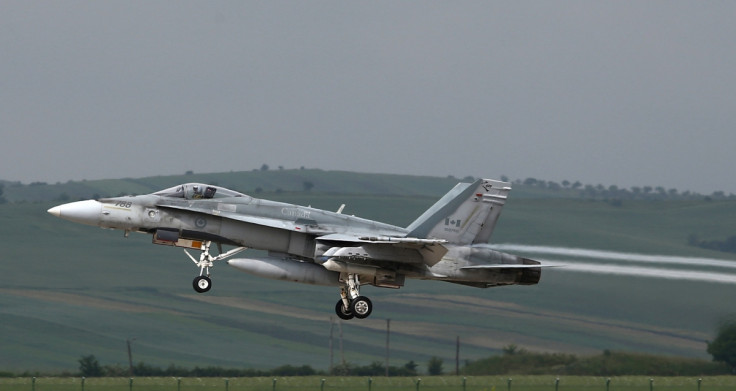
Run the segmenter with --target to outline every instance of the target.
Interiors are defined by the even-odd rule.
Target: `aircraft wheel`
[[[336,313],[338,317],[344,320],[349,320],[353,318],[355,316],[354,313],[349,310],[345,310],[342,299],[339,299],[337,303],[335,309]]]
[[[359,296],[351,301],[350,308],[351,313],[357,318],[362,319],[367,317],[371,314],[372,310],[372,303],[367,297]]]
[[[193,283],[193,287],[195,291],[199,293],[203,293],[208,291],[211,289],[212,285],[211,279],[205,276],[199,276],[194,279]]]

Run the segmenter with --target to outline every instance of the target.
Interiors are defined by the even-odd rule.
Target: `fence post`
[[[559,376],[557,379],[556,377],[555,384],[555,391],[558,391],[559,387],[559,383],[560,381]]]
[[[129,380],[129,390],[132,391],[133,387],[133,380],[132,376]]]
[[[276,386],[277,380],[276,378],[273,379],[273,383],[272,390],[274,391],[276,390]]]
[[[371,391],[372,387],[372,378],[369,378],[368,381],[368,391]]]
[[[321,388],[320,386],[321,391],[324,391],[324,388],[326,379],[322,378],[324,379],[321,379]]]
[[[178,377],[177,380],[177,391],[180,391],[181,387],[181,377]]]
[[[229,379],[225,379],[225,385],[226,387],[225,386],[226,391],[229,391]]]
[[[653,391],[653,387],[654,389],[653,385],[654,379],[652,378],[651,377],[649,381],[650,383],[650,391]]]
[[[610,387],[611,378],[607,378],[606,383],[606,391],[609,391]]]
[[[421,378],[418,378],[416,382],[416,391],[419,391],[420,384],[421,382]]]
[[[698,391],[702,390],[701,389],[702,378],[699,378],[697,381],[698,387]]]
[[[512,378],[509,378],[508,380],[507,387],[509,391],[511,390],[512,380]]]
[[[85,379],[84,375],[81,379],[81,390],[84,391],[85,385]]]
[[[32,377],[32,391],[36,391],[35,390],[36,377]]]
[[[465,377],[463,377],[462,385],[463,391],[466,391],[466,384],[467,378]]]

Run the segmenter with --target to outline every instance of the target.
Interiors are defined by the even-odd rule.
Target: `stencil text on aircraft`
[[[286,216],[297,218],[309,218],[310,216],[310,211],[307,211],[296,208],[281,208],[281,213]]]

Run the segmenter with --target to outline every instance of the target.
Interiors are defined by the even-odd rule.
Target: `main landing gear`
[[[341,298],[336,304],[335,310],[338,317],[345,320],[348,320],[354,318],[363,319],[368,317],[372,311],[372,302],[366,296],[360,296],[359,292],[360,282],[357,274],[348,274],[346,285],[341,287]]]
[[[213,266],[214,261],[225,259],[247,249],[245,247],[241,247],[233,249],[225,253],[222,253],[216,256],[212,256],[209,252],[211,241],[206,241],[201,248],[202,252],[198,261],[185,249],[184,251],[187,255],[200,269],[200,274],[193,281],[193,287],[196,292],[201,293],[211,290],[212,284],[210,277],[209,268]]]

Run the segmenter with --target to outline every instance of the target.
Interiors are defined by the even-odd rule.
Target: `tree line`
[[[699,359],[605,350],[599,355],[581,357],[573,354],[530,352],[513,344],[503,347],[501,354],[474,361],[466,361],[459,374],[473,376],[520,374],[533,375],[613,376],[636,375],[659,376],[703,376],[726,375],[736,373],[736,321],[727,321],[720,326],[713,342],[707,341],[707,352],[712,355],[713,361]],[[327,376],[394,376],[409,377],[419,375],[419,365],[412,360],[401,366],[389,366],[388,371],[382,362],[376,361],[364,366],[347,363],[340,364],[327,371],[317,370],[308,365],[297,366],[285,365],[269,370],[224,368],[215,366],[186,368],[172,364],[165,369],[140,362],[131,368],[118,365],[101,365],[94,355],[86,355],[79,358],[79,372],[72,375],[88,377],[123,377],[127,376],[150,377],[246,377]],[[427,375],[444,375],[443,360],[433,356],[427,363]]]
[[[383,376],[387,373],[383,363],[376,361],[368,365],[361,366],[350,363],[345,363],[335,366],[330,371],[319,371],[308,365],[297,366],[289,365],[283,365],[269,370],[224,368],[216,366],[200,367],[189,369],[172,364],[166,368],[159,367],[140,362],[132,367],[117,365],[102,365],[94,355],[86,355],[78,358],[79,372],[73,375],[88,377],[124,377],[128,376],[149,377],[269,377],[276,376],[280,377],[295,376]],[[418,376],[418,365],[412,360],[401,366],[389,366],[388,376]],[[428,363],[428,375],[442,375],[442,360],[433,356]]]
[[[504,347],[501,354],[475,361],[466,361],[459,374],[476,376],[517,374],[538,375],[617,376],[630,375],[667,376],[701,376],[724,375],[736,373],[736,320],[730,319],[722,322],[713,341],[706,341],[707,351],[712,357],[712,362],[700,359],[620,352],[605,350],[600,355],[581,357],[572,354],[550,353],[533,353],[512,344]],[[173,364],[164,369],[142,363],[129,367],[101,365],[93,354],[79,358],[79,375],[87,377],[102,377],[140,376],[155,377],[165,376],[178,377],[249,377],[330,375],[337,376],[418,376],[418,364],[411,360],[401,367],[389,366],[388,371],[382,362],[377,361],[365,366],[343,363],[332,368],[327,372],[316,370],[308,365],[299,366],[285,365],[269,370],[243,369],[228,369],[214,366],[188,369]],[[433,356],[427,363],[427,375],[443,375],[443,360]]]
[[[572,182],[567,180],[560,182],[548,181],[529,177],[523,180],[519,179],[512,181],[516,185],[521,185],[546,190],[551,192],[564,193],[569,196],[575,196],[585,199],[607,200],[613,202],[625,200],[704,200],[709,201],[713,200],[736,199],[736,195],[726,193],[722,191],[716,191],[707,196],[696,192],[686,191],[681,192],[674,188],[666,188],[662,186],[634,186],[630,188],[622,188],[615,185],[605,186],[601,184],[595,185],[583,184],[579,181]],[[508,177],[502,175],[501,180],[510,181]]]

